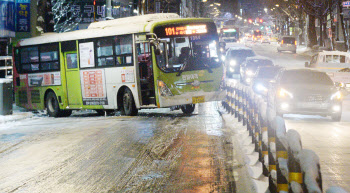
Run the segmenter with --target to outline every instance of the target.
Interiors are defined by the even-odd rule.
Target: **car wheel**
[[[123,94],[122,103],[122,114],[129,116],[133,116],[137,115],[138,111],[138,109],[136,109],[136,106],[133,98],[132,91],[131,93],[130,89],[126,88]]]
[[[332,114],[331,117],[332,121],[336,122],[340,122],[341,118],[341,113],[336,113],[338,114]]]
[[[54,92],[50,91],[47,95],[45,100],[47,112],[48,116],[53,117],[60,117],[61,115],[61,110],[60,110],[58,101],[56,96]]]
[[[188,115],[192,114],[195,108],[195,104],[188,104],[186,105],[182,105],[181,108],[182,112],[186,115]]]

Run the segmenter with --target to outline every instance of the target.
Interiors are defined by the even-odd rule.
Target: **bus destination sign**
[[[166,36],[171,36],[184,35],[188,35],[203,34],[207,33],[207,26],[205,25],[188,25],[184,26],[168,27],[165,28],[165,32]]]

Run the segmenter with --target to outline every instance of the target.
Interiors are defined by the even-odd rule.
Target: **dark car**
[[[252,88],[256,94],[262,95],[262,96],[266,97],[268,90],[269,85],[271,81],[275,79],[276,75],[283,69],[285,69],[281,66],[261,66],[259,67],[258,67],[257,71],[254,77],[251,86],[252,84]]]
[[[253,77],[254,77],[257,70],[259,66],[274,66],[274,65],[273,61],[269,58],[261,56],[257,56],[253,57],[247,57],[245,61],[241,66],[240,72],[241,76],[241,82],[246,83],[244,84],[250,85],[251,82]]]
[[[226,53],[225,61],[226,71],[226,76],[230,78],[231,78],[233,74],[239,74],[240,72],[240,65],[244,62],[247,57],[251,57],[256,55],[252,49],[245,47],[230,47]]]
[[[307,114],[327,116],[331,116],[333,121],[340,121],[342,112],[342,95],[341,93],[334,84],[330,77],[324,72],[306,69],[291,69],[289,70],[283,70],[279,72],[274,82],[270,84],[267,100],[267,103],[269,107],[276,110],[277,115],[290,114]]]

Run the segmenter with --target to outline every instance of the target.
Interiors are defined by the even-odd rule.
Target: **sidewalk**
[[[12,115],[0,115],[0,124],[3,124],[7,122],[13,121],[17,121],[22,120],[24,119],[33,117],[35,115],[31,112],[30,112],[23,108],[19,107],[14,104],[13,105],[13,111]]]
[[[305,56],[310,56],[310,57],[318,53],[319,52],[321,51],[310,49],[312,48],[308,48],[304,45],[300,45],[298,46],[297,47],[297,54]]]

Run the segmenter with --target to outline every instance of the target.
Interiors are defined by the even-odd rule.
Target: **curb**
[[[21,120],[33,117],[34,115],[33,113],[29,112],[20,112],[22,113],[17,113],[10,115],[8,115],[0,116],[0,124],[4,124],[8,122],[18,121]]]

